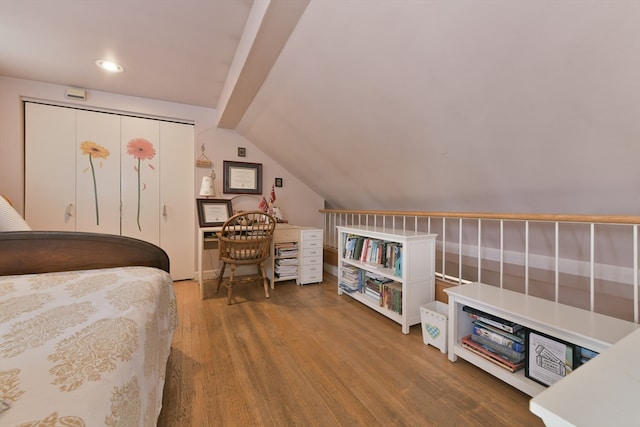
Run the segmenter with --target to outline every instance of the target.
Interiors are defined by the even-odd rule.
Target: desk
[[[197,278],[200,289],[201,299],[204,299],[203,272],[203,254],[205,250],[216,249],[218,248],[218,241],[217,237],[207,237],[205,237],[212,233],[216,233],[222,231],[222,226],[215,227],[207,227],[199,228],[198,237],[198,267]]]
[[[216,227],[205,227],[199,228],[198,235],[198,267],[197,278],[200,289],[201,299],[204,299],[203,260],[204,250],[213,250],[218,248],[218,240],[215,234],[223,229],[221,225]],[[300,226],[292,225],[285,223],[277,223],[275,228],[273,242],[293,242],[297,245],[300,239]],[[271,284],[273,290],[275,281],[282,280],[296,279],[298,277],[297,272],[294,276],[280,279],[275,277],[274,266],[274,243],[271,244],[271,259],[265,263],[266,272]],[[214,237],[205,237],[213,233]]]

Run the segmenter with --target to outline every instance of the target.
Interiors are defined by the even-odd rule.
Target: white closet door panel
[[[77,129],[75,153],[77,157],[76,190],[76,231],[98,232],[112,234],[120,234],[120,159],[121,153],[120,130],[120,117],[116,115],[87,111],[77,110]]]
[[[161,246],[169,255],[171,262],[171,275],[176,280],[193,278],[195,270],[195,208],[194,185],[195,138],[193,125],[164,122],[160,122],[160,141],[162,150],[161,167],[162,172],[160,186],[161,230],[160,234]]]
[[[25,219],[33,230],[50,230],[75,231],[75,188],[76,158],[74,148],[76,137],[76,113],[74,109],[25,102]]]
[[[121,117],[121,137],[122,149],[121,160],[122,234],[150,242],[159,245],[159,184],[160,166],[159,121],[148,119],[129,117]]]

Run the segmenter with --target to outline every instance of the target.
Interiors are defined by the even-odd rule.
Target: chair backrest
[[[275,218],[270,214],[260,211],[249,211],[236,214],[229,218],[224,224],[221,231],[218,233],[219,245],[219,258],[225,262],[239,264],[253,264],[258,263],[268,258],[270,254],[271,242],[276,224]]]

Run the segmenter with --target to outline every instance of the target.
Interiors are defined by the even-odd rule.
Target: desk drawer
[[[299,242],[299,229],[280,229],[280,230],[276,228],[273,237],[274,242],[278,243],[279,242]]]

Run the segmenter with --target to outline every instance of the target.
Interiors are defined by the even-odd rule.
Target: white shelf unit
[[[271,288],[274,289],[274,283],[280,281],[293,280],[297,280],[298,276],[299,251],[300,231],[300,227],[296,225],[284,224],[279,223],[275,228],[272,243],[270,260],[266,263],[267,275],[271,283]],[[290,275],[279,275],[276,271],[277,266],[276,264],[278,260],[290,260],[291,263],[295,262],[295,272]],[[296,251],[290,255],[286,255],[282,256],[277,254],[277,246],[280,244],[288,244],[295,245]]]
[[[421,323],[420,312],[420,306],[434,300],[435,296],[435,245],[436,235],[411,231],[369,226],[338,226],[338,279],[342,278],[345,266],[354,266],[361,270],[372,272],[393,280],[401,284],[402,288],[402,315],[379,305],[379,302],[360,292],[347,292],[338,287],[338,295],[345,294],[400,324],[404,334],[408,334],[410,326]],[[393,269],[384,268],[344,257],[346,240],[348,236],[357,236],[389,242],[394,242],[402,244],[402,261],[401,276],[396,276]]]
[[[474,283],[445,289],[448,295],[449,315],[448,358],[454,362],[460,357],[529,395],[534,396],[546,389],[546,387],[526,377],[524,368],[512,374],[461,346],[461,339],[471,333],[473,320],[461,308],[466,305],[516,323],[528,328],[585,348],[601,353],[632,332],[639,326],[634,323],[608,316],[489,285],[478,283]]]
[[[302,285],[313,283],[320,283],[323,279],[323,229],[308,227],[303,227],[300,229],[299,256],[299,266],[297,284]]]

